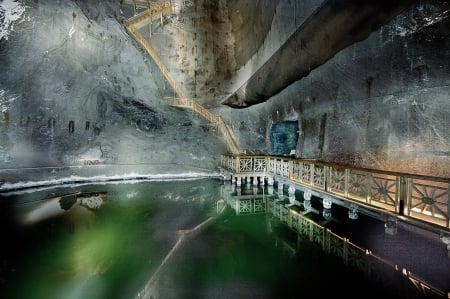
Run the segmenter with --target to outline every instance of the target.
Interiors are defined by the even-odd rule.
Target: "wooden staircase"
[[[165,15],[172,13],[173,9],[173,5],[171,1],[167,1],[150,7],[144,11],[130,18],[124,22],[126,28],[129,33],[146,51],[151,57],[173,89],[178,98],[173,98],[169,100],[169,105],[193,110],[194,111],[213,124],[216,125],[225,138],[231,153],[235,154],[239,154],[240,150],[235,137],[228,125],[223,120],[221,117],[212,113],[195,101],[189,99],[180,86],[173,77],[163,63],[152,46],[138,31],[138,29],[150,23],[154,20],[160,19]]]

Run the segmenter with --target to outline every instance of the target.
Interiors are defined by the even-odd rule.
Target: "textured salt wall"
[[[83,2],[82,9],[73,1],[25,1],[24,21],[14,23],[14,30],[9,32],[9,37],[0,39],[0,101],[2,109],[0,116],[0,168],[97,164],[129,164],[176,163],[180,165],[192,165],[215,169],[221,152],[227,151],[225,140],[220,139],[205,120],[186,111],[168,106],[164,94],[164,81],[156,67],[125,32],[120,23],[116,21],[115,16],[119,10],[119,1],[106,1],[99,5],[97,1]]]

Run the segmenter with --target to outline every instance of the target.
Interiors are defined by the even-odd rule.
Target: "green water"
[[[168,182],[148,182],[65,187],[16,195],[3,195],[0,199],[2,234],[0,280],[0,298],[41,299],[96,299],[133,298],[148,280],[176,242],[179,230],[189,230],[212,216],[217,216],[217,201],[221,199],[222,182],[210,179]],[[350,287],[357,285],[371,288],[365,298],[379,298],[381,291],[376,289],[358,274],[305,240],[300,239],[268,214],[237,216],[229,206],[225,211],[201,231],[185,239],[160,272],[152,294],[153,298],[327,298],[331,296],[342,295],[349,299],[354,292]],[[82,202],[83,194],[75,202],[76,195],[69,195],[77,192],[91,193],[91,202]],[[342,288],[336,288],[336,282],[342,283]],[[295,247],[295,253],[288,250]]]
[[[189,298],[320,298],[383,298],[388,292],[378,288],[355,270],[344,265],[334,257],[324,253],[318,247],[303,239],[297,239],[297,235],[286,229],[267,215],[253,215],[237,216],[232,212],[227,212],[199,235],[185,243],[162,274],[155,298]],[[275,226],[273,234],[269,232],[268,226],[272,220]],[[287,248],[297,247],[294,253]],[[368,292],[364,293],[364,287]]]
[[[177,182],[161,182],[109,185],[100,185],[71,188],[62,188],[11,196],[1,196],[2,239],[1,254],[0,290],[1,298],[39,299],[84,298],[133,298],[139,288],[146,280],[173,244],[178,230],[192,227],[206,219],[211,212],[218,194],[220,183],[216,181],[181,181]],[[75,203],[67,210],[62,210],[59,196],[79,191],[97,191],[106,192],[106,197],[100,207],[89,208]]]

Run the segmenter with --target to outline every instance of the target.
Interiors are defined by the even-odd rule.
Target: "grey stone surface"
[[[154,81],[163,81],[155,66],[128,35],[114,16],[120,9],[119,1],[106,1],[100,4],[96,1],[22,1],[25,11],[20,22],[16,23],[8,38],[0,40],[0,102],[2,109],[0,117],[0,169],[19,169],[27,167],[77,166],[89,164],[119,165],[126,164],[173,164],[175,171],[194,166],[212,169],[216,169],[220,153],[226,151],[226,143],[215,131],[214,127],[201,117],[167,104],[161,84]]]
[[[189,97],[223,118],[232,129],[242,151],[248,153],[271,154],[270,127],[274,124],[285,121],[298,121],[299,131],[296,153],[298,158],[310,158],[354,166],[446,177],[450,177],[450,137],[448,129],[450,67],[449,2],[440,0],[418,1],[364,39],[344,48],[300,80],[294,82],[266,101],[241,110],[222,105],[223,101],[250,79],[302,24],[312,17],[324,1],[259,1],[253,2],[224,0],[212,3],[207,1],[173,1],[176,6],[175,13],[153,23],[150,35],[149,26],[139,30],[155,48],[163,62]],[[173,163],[213,169],[217,167],[220,154],[228,151],[225,141],[205,120],[189,111],[168,107],[166,99],[176,95],[150,58],[125,31],[120,22],[134,14],[131,4],[120,5],[120,1],[38,1],[22,1],[27,8],[20,22],[16,21],[8,39],[0,39],[0,100],[2,111],[0,118],[0,167],[11,168],[83,164],[87,160],[98,160],[105,164]],[[254,87],[264,89],[269,82],[263,81]],[[278,64],[278,71],[288,70],[288,65]]]

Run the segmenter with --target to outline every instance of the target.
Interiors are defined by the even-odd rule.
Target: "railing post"
[[[398,176],[399,180],[398,198],[398,202],[396,203],[396,207],[398,210],[399,215],[404,215],[404,206],[408,199],[407,190],[407,182],[405,177],[403,176]],[[409,208],[409,203],[408,206]]]
[[[329,186],[331,186],[331,167],[329,166],[324,166],[324,190],[327,192],[329,192]]]
[[[347,197],[348,197],[349,193],[349,183],[350,175],[350,171],[349,169],[345,169],[344,172],[344,196]]]
[[[291,182],[294,178],[293,171],[294,166],[293,168],[293,159],[291,158],[288,163],[288,178]]]
[[[372,199],[372,191],[373,179],[373,175],[372,173],[368,173],[367,178],[367,180],[366,185],[367,183],[366,190],[366,203],[370,204],[370,203]]]

